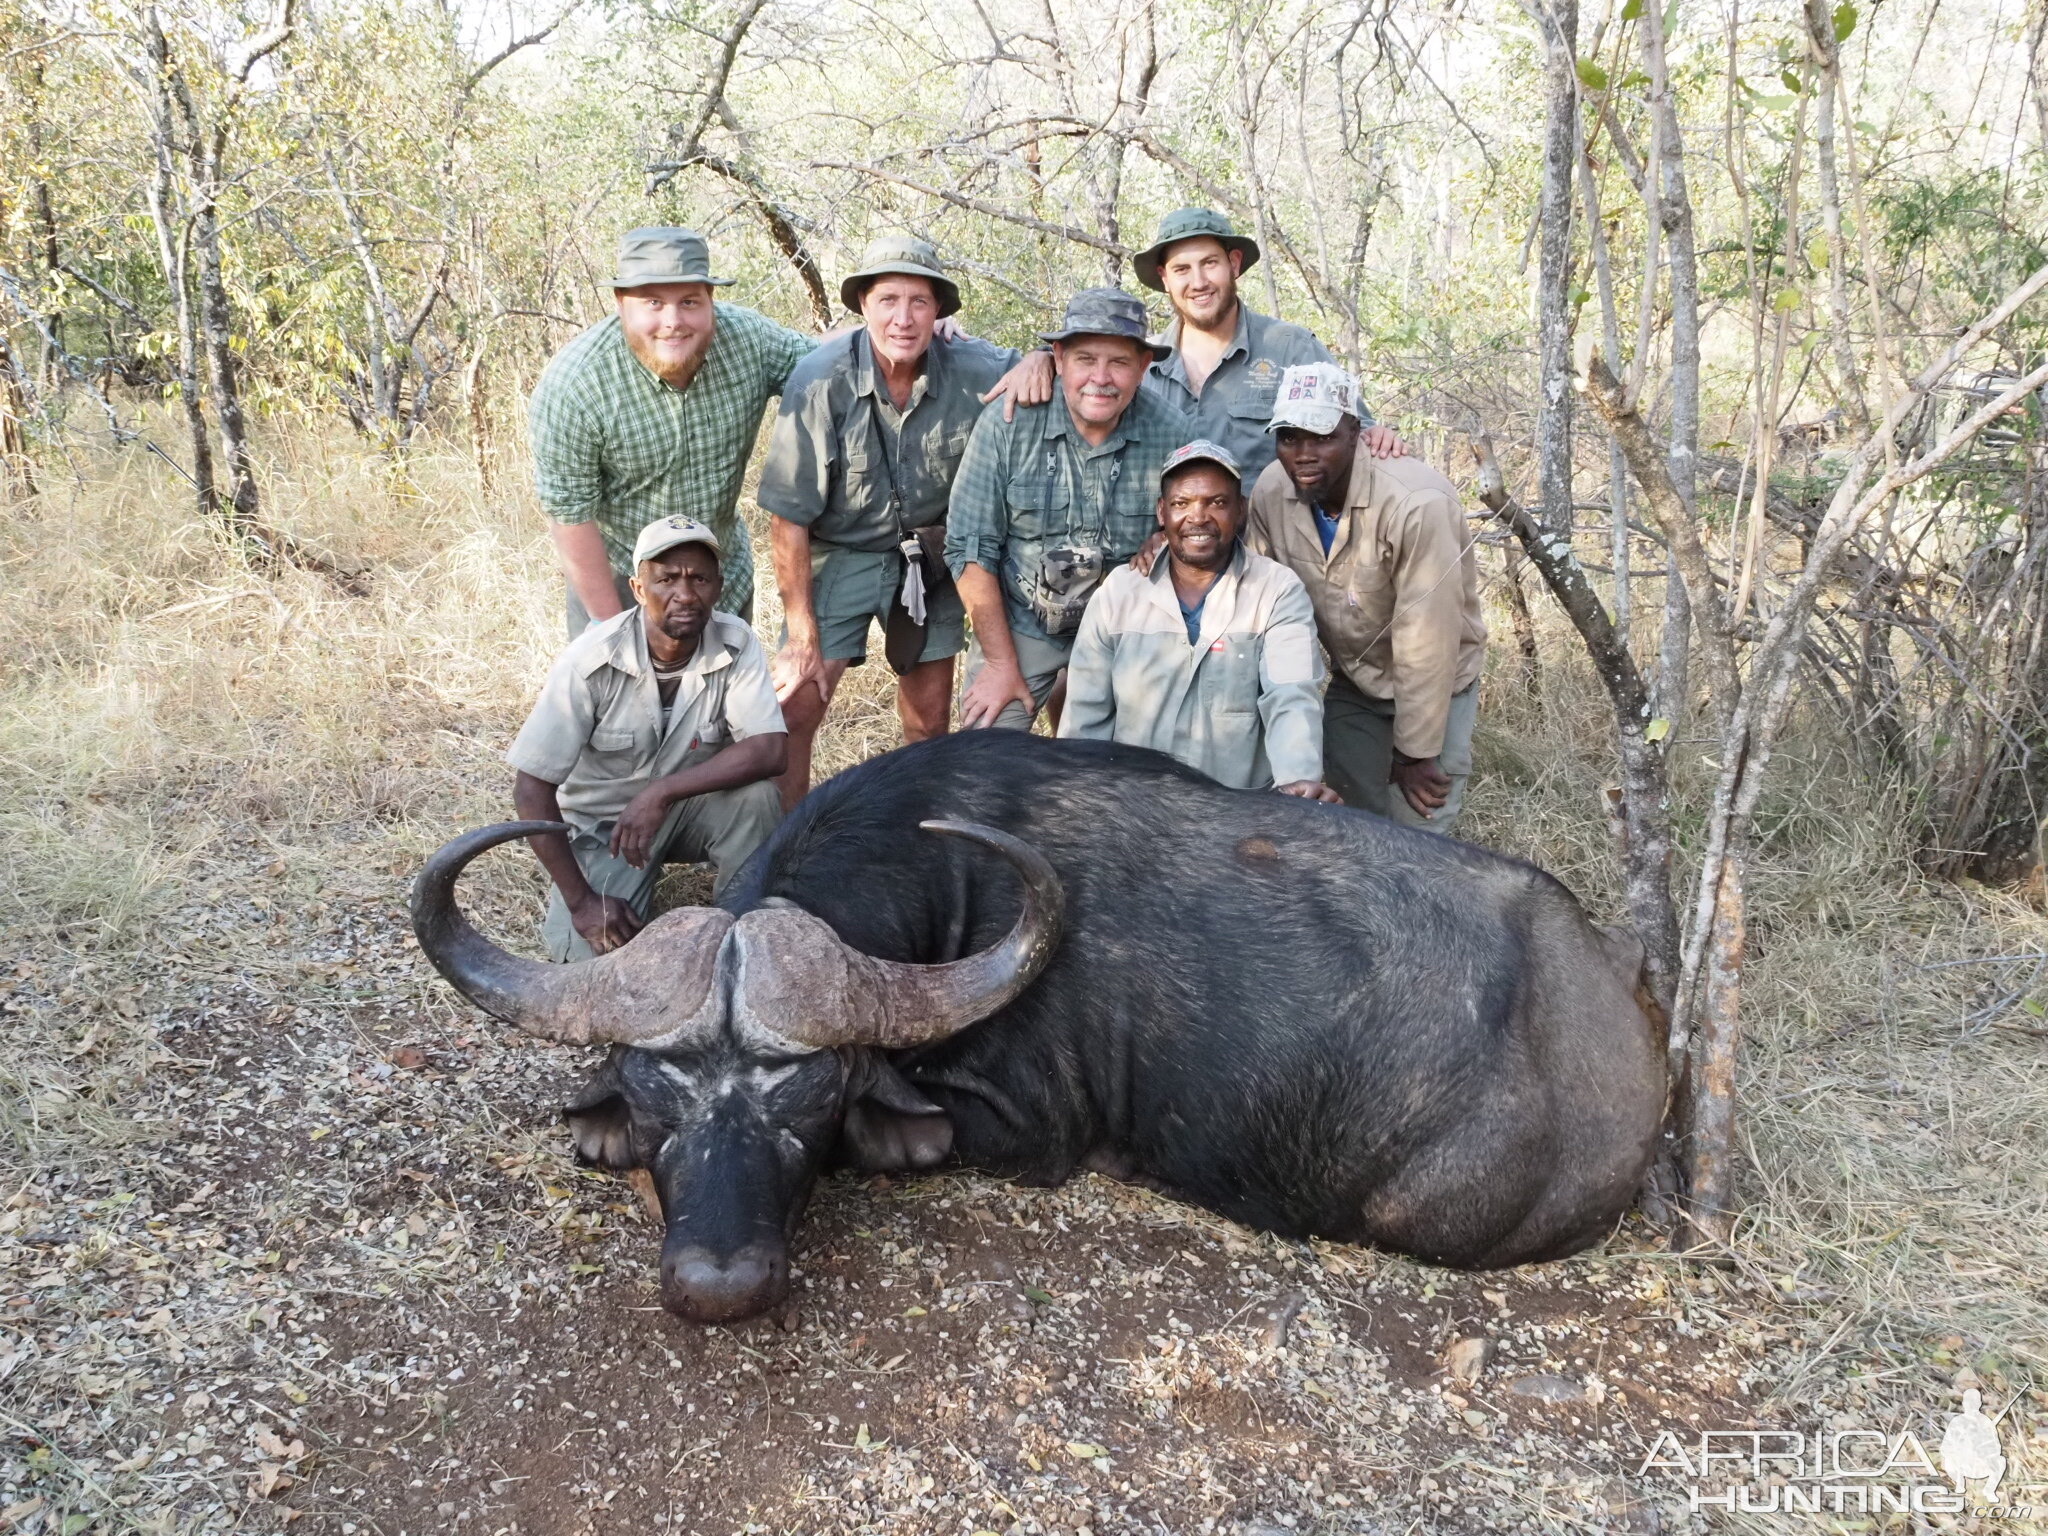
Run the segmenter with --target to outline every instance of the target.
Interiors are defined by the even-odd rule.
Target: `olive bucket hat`
[[[944,318],[957,312],[961,303],[959,286],[942,270],[934,245],[912,236],[899,234],[879,237],[869,244],[863,254],[861,268],[843,279],[839,293],[846,309],[859,314],[866,289],[878,278],[891,275],[922,277],[930,282],[937,300],[939,317]]]
[[[1229,220],[1213,210],[1189,206],[1168,215],[1159,224],[1154,244],[1132,257],[1132,266],[1140,281],[1152,289],[1163,291],[1160,266],[1170,246],[1185,240],[1205,237],[1217,239],[1226,249],[1239,251],[1243,257],[1241,272],[1250,270],[1261,258],[1260,248],[1252,238],[1239,235]]]
[[[656,226],[631,229],[621,238],[617,272],[607,284],[615,290],[662,284],[703,283],[713,286],[730,286],[735,280],[710,274],[708,244],[703,234],[688,228]]]
[[[1070,299],[1060,330],[1041,334],[1047,343],[1067,342],[1081,336],[1102,335],[1132,339],[1148,349],[1154,361],[1162,361],[1171,355],[1171,348],[1152,342],[1147,335],[1147,317],[1142,301],[1117,287],[1097,287],[1081,290]]]

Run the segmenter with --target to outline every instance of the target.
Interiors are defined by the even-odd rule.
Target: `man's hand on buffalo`
[[[646,866],[661,827],[677,797],[668,779],[658,779],[636,795],[617,819],[610,840],[610,852],[636,869]]]
[[[597,954],[603,954],[626,944],[644,924],[626,900],[587,890],[585,896],[569,906],[571,921],[576,930]]]
[[[984,405],[1002,396],[1004,400],[1004,420],[1013,420],[1017,406],[1041,406],[1052,398],[1055,376],[1052,352],[1041,348],[1028,353],[979,398]]]
[[[963,729],[992,726],[1008,703],[1015,700],[1029,713],[1035,713],[1035,700],[1016,663],[988,659],[960,698],[960,718]]]
[[[1340,805],[1344,803],[1336,791],[1324,783],[1313,780],[1301,780],[1275,786],[1277,793],[1310,800],[1325,804]]]
[[[1447,803],[1453,782],[1441,769],[1437,757],[1419,758],[1409,757],[1395,750],[1388,780],[1399,788],[1405,798],[1418,814],[1430,817]]]

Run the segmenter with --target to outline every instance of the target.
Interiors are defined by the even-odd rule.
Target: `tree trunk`
[[[36,494],[37,488],[25,433],[28,409],[20,371],[4,332],[0,332],[0,460],[16,495],[25,498]]]
[[[1641,32],[1646,73],[1650,76],[1650,106],[1657,123],[1655,164],[1644,166],[1646,191],[1654,188],[1653,205],[1669,255],[1668,270],[1671,301],[1671,419],[1667,450],[1671,482],[1688,518],[1697,522],[1697,473],[1701,410],[1699,284],[1693,213],[1685,167],[1684,139],[1669,75],[1661,8],[1645,5]],[[1675,738],[1683,729],[1689,712],[1689,667],[1694,619],[1690,596],[1674,553],[1667,559],[1665,601],[1655,708]]]
[[[1815,138],[1816,155],[1821,189],[1823,227],[1826,239],[1830,318],[1839,394],[1845,412],[1859,433],[1867,426],[1868,412],[1852,342],[1847,261],[1843,234],[1835,136],[1835,117],[1840,52],[1832,13],[1825,0],[1805,0],[1805,12],[1814,58],[1820,76]]]
[[[155,165],[145,191],[158,243],[159,263],[172,298],[178,346],[176,384],[188,431],[192,460],[190,475],[200,516],[208,519],[219,513],[211,434],[206,418],[201,385],[199,331],[192,299],[185,220],[176,195],[175,157],[179,150],[177,135],[178,112],[173,92],[174,67],[158,13],[153,7],[145,13],[145,43],[154,76],[156,95],[152,108],[151,147]]]
[[[1569,536],[1573,523],[1571,412],[1572,321],[1575,308],[1570,300],[1574,165],[1577,157],[1578,80],[1576,72],[1577,0],[1537,0],[1536,18],[1543,37],[1546,125],[1539,216],[1541,238],[1538,282],[1539,378],[1538,422],[1539,498],[1544,523],[1552,532]]]
[[[228,474],[227,517],[232,527],[243,536],[258,537],[260,522],[260,496],[238,384],[238,363],[232,347],[232,315],[224,277],[217,199],[222,188],[221,165],[225,128],[216,124],[209,138],[200,140],[196,113],[187,92],[182,96],[197,149],[193,160],[197,187],[193,226],[202,321],[212,397]]]

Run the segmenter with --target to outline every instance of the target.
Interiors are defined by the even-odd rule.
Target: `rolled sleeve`
[[[560,384],[544,376],[529,406],[529,441],[533,462],[536,494],[546,514],[559,523],[578,524],[592,521],[604,499],[603,432],[578,402],[566,397]]]
[[[1067,697],[1057,733],[1061,738],[1113,740],[1116,717],[1113,671],[1115,656],[1107,615],[1110,605],[1099,597],[1086,608],[1069,657],[1067,672]]]
[[[1389,632],[1394,705],[1394,750],[1413,759],[1435,758],[1441,753],[1455,681],[1463,624],[1463,601],[1460,577],[1462,509],[1432,497],[1417,497],[1402,507],[1400,548],[1394,565],[1396,609]]]
[[[506,761],[518,770],[559,787],[570,775],[590,739],[596,720],[595,698],[573,652],[558,659],[531,714],[506,753]]]
[[[773,428],[755,500],[767,513],[807,528],[822,518],[828,508],[832,470],[836,460],[836,432],[831,417],[828,379],[793,383],[785,389]]]
[[[758,640],[749,632],[746,641],[731,661],[725,696],[726,725],[733,739],[737,741],[760,735],[785,732],[787,728],[777,700],[765,653]]]
[[[1008,532],[1007,499],[1004,493],[1006,451],[1008,438],[1000,401],[984,409],[973,430],[955,478],[949,506],[946,551],[947,566],[956,579],[970,563],[999,574]]]
[[[1263,723],[1266,753],[1276,784],[1322,780],[1323,690],[1325,671],[1317,642],[1313,612],[1306,592],[1297,580],[1275,604],[1272,619],[1261,638],[1259,711]]]

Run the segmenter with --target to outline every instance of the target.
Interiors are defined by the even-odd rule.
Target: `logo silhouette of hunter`
[[[1940,1446],[1940,1460],[1957,1493],[1964,1493],[1967,1480],[1988,1479],[1981,1495],[1987,1500],[1993,1499],[2006,1468],[1995,1420],[1982,1413],[1982,1393],[1972,1387],[1964,1392],[1961,1412],[1951,1416]]]

